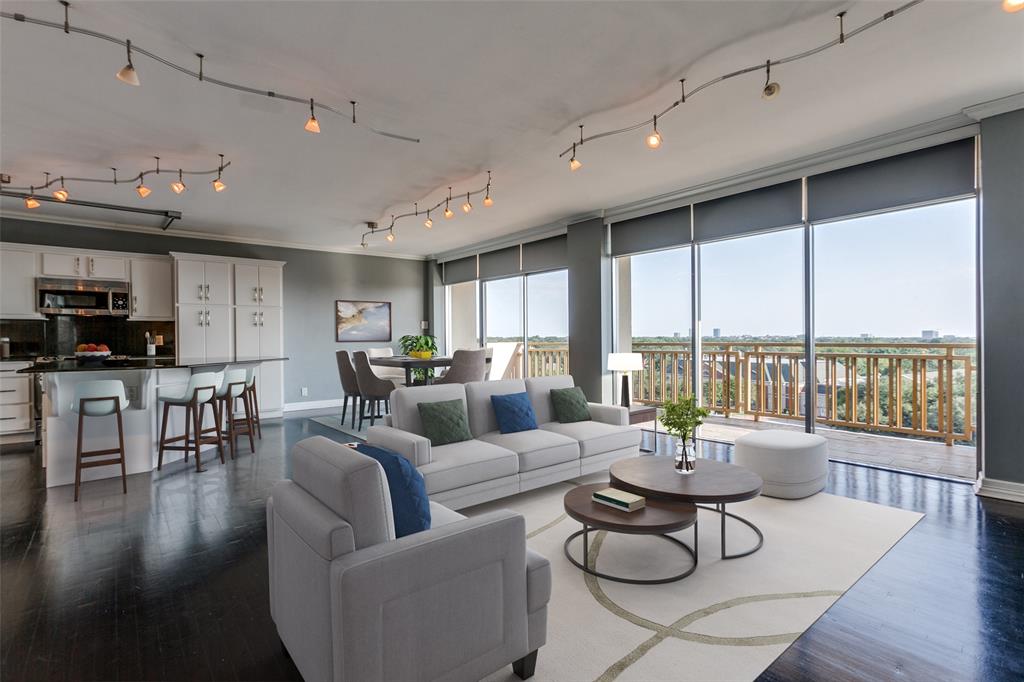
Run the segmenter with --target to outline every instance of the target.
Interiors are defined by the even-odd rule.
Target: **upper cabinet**
[[[169,258],[131,258],[130,263],[130,275],[131,297],[130,320],[174,320],[173,277],[173,261]]]
[[[279,265],[262,265],[237,263],[234,267],[234,277],[235,299],[238,305],[252,305],[270,307],[282,307],[282,276],[283,268]]]
[[[230,262],[209,260],[195,260],[187,258],[178,258],[176,262],[177,274],[177,303],[188,304],[230,305],[233,300],[232,294],[231,267]]]
[[[42,260],[41,275],[51,277],[84,278],[119,280],[127,280],[127,270],[126,259],[122,257],[97,255],[86,253],[76,253],[72,251],[42,252]]]
[[[5,243],[0,249],[0,317],[10,319],[40,319],[35,300],[35,279],[37,272],[38,253],[31,251],[8,248]]]

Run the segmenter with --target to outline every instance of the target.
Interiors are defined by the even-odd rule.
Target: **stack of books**
[[[611,488],[607,488],[593,492],[592,497],[593,502],[603,504],[624,511],[631,512],[645,507],[645,498],[641,496]]]

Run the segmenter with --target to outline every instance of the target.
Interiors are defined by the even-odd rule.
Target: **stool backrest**
[[[214,396],[221,383],[221,375],[224,373],[206,372],[192,374],[184,395],[185,400],[190,401],[194,399],[199,403],[204,403],[210,401]]]
[[[246,386],[249,387],[253,386],[255,379],[255,375],[256,367],[251,365],[245,368],[246,376],[245,380],[246,382]]]
[[[96,380],[81,382],[75,385],[73,401],[71,407],[73,411],[77,412],[81,409],[86,416],[104,416],[114,414],[117,409],[126,409],[128,405],[123,382],[119,380]],[[115,398],[116,400],[90,400],[96,398]],[[83,407],[81,401],[84,399],[88,400]]]
[[[230,391],[230,398],[237,398],[242,394],[247,384],[247,370],[244,368],[233,368],[226,370],[223,374],[223,379],[218,391],[218,396],[227,397]]]

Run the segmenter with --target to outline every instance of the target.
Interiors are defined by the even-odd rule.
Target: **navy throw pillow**
[[[498,395],[492,395],[491,400],[500,432],[505,434],[537,429],[538,427],[534,410],[526,392],[512,394]]]
[[[396,537],[401,537],[429,529],[431,525],[431,515],[429,501],[422,474],[404,457],[390,450],[361,443],[354,448],[360,453],[376,460],[382,465],[387,479],[392,506]]]

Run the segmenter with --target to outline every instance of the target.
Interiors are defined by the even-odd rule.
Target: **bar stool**
[[[129,406],[123,383],[119,380],[98,380],[83,382],[75,385],[73,402],[70,409],[78,414],[78,424],[74,500],[78,502],[82,469],[109,465],[120,464],[123,493],[127,492],[125,454],[122,417],[121,411]],[[83,451],[83,431],[85,417],[97,417],[115,415],[118,435],[118,448],[89,451]],[[118,458],[99,460],[83,461],[83,459],[113,454],[119,454]]]
[[[246,368],[246,390],[249,395],[249,402],[252,416],[252,420],[256,428],[256,432],[257,438],[262,439],[261,423],[258,396],[255,375],[255,366],[250,366]]]
[[[254,429],[252,414],[251,397],[247,389],[248,371],[243,368],[227,369],[224,375],[223,381],[217,393],[217,399],[221,405],[221,414],[226,417],[227,432],[225,435],[229,442],[231,458],[235,459],[236,441],[238,435],[247,434],[249,438],[251,452],[255,453],[253,437]],[[236,401],[242,399],[244,417],[236,419],[235,412]]]
[[[180,395],[160,395],[157,400],[163,404],[163,423],[161,429],[158,458],[158,471],[162,468],[164,450],[185,450],[185,461],[188,462],[188,450],[194,449],[197,473],[202,471],[200,448],[204,444],[216,444],[221,462],[225,463],[219,408],[217,397],[217,391],[222,382],[223,373],[205,372],[191,375],[185,390]],[[166,438],[169,410],[173,405],[186,408],[185,435]],[[211,405],[214,416],[214,426],[203,430],[202,425],[206,404]],[[191,427],[195,429],[195,438],[190,437]],[[184,445],[171,445],[180,441],[184,441]],[[215,436],[205,436],[213,431]]]

